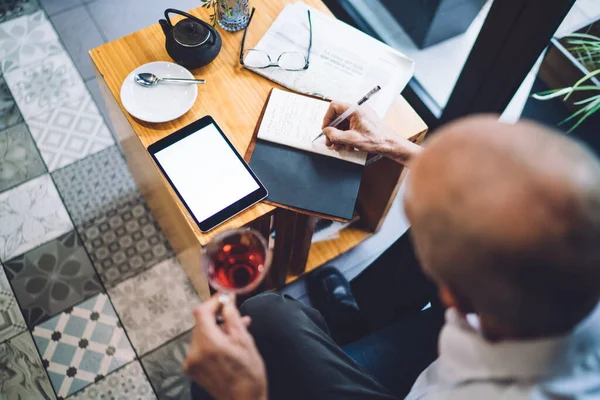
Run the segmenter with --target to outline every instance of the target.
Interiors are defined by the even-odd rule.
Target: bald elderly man
[[[490,116],[468,118],[441,128],[424,148],[401,139],[370,110],[361,110],[341,129],[325,128],[328,145],[361,149],[373,153],[380,153],[411,168],[404,206],[411,225],[415,252],[426,274],[436,283],[447,317],[439,339],[439,358],[419,375],[407,399],[600,399],[600,164],[586,147],[545,127],[526,122],[506,126]],[[272,293],[254,297],[241,306],[241,315],[231,301],[222,308],[224,324],[220,327],[215,324],[215,314],[221,309],[215,297],[195,309],[196,325],[184,367],[189,376],[216,399],[392,399],[391,395],[332,341],[320,313],[288,298]],[[324,125],[348,108],[346,104],[332,103]]]

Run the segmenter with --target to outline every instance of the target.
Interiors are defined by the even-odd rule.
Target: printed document
[[[286,6],[254,49],[266,52],[274,62],[282,52],[298,52],[306,55],[308,49],[310,34],[307,12],[310,8],[313,28],[313,41],[309,69],[300,71],[287,71],[279,68],[249,69],[291,90],[330,100],[344,101],[350,103],[356,102],[378,84],[383,89],[367,104],[383,117],[414,74],[414,62],[396,50],[376,40],[352,27],[301,2],[297,2]],[[251,52],[247,57],[253,57]]]

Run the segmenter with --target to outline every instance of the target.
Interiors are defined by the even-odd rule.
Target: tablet
[[[259,180],[232,145],[212,117],[207,116],[149,146],[148,151],[161,171],[199,227],[202,232],[207,232],[249,207],[267,197],[267,191]]]

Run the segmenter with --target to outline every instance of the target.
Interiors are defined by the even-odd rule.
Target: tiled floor
[[[105,119],[107,115],[87,52],[90,48],[155,22],[172,2],[165,0],[155,0],[145,12],[132,18],[138,0],[29,0],[0,0],[0,399],[157,399],[179,399],[189,395],[189,383],[180,369],[193,321],[191,310],[200,300],[137,189]],[[197,0],[184,0],[177,6],[185,9],[198,6]],[[125,13],[124,19],[114,19],[115,13]]]
[[[142,358],[142,363],[148,374],[151,383],[156,390],[159,399],[172,399],[191,400],[190,385],[188,380],[182,371],[182,364],[187,352],[191,338],[190,331],[171,341],[166,345],[148,354]]]
[[[0,0],[0,399],[53,399],[58,398],[140,400],[190,399],[189,382],[180,368],[189,343],[192,320],[189,312],[199,300],[138,191],[110,131],[107,111],[87,52],[91,48],[157,22],[167,7],[185,10],[199,6],[199,0],[148,0],[139,8],[140,0]],[[337,265],[352,278],[408,229],[399,197],[380,232],[339,259]],[[307,300],[302,279],[288,289],[302,300]]]

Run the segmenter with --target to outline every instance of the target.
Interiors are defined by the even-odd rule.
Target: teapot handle
[[[178,14],[197,21],[201,23],[205,24],[205,22],[194,16],[182,11],[170,8],[169,8],[165,10],[164,14],[166,19],[171,27],[173,27],[173,25],[169,17],[169,13]]]
[[[182,11],[170,8],[169,8],[165,10],[164,14],[166,19],[168,23],[171,27],[172,29],[173,25],[169,17],[169,13],[178,14],[194,20],[202,24],[206,25],[209,29],[211,33],[210,35],[210,39],[213,45],[215,44],[216,40],[216,38],[214,32],[214,28],[205,22],[194,16]]]

